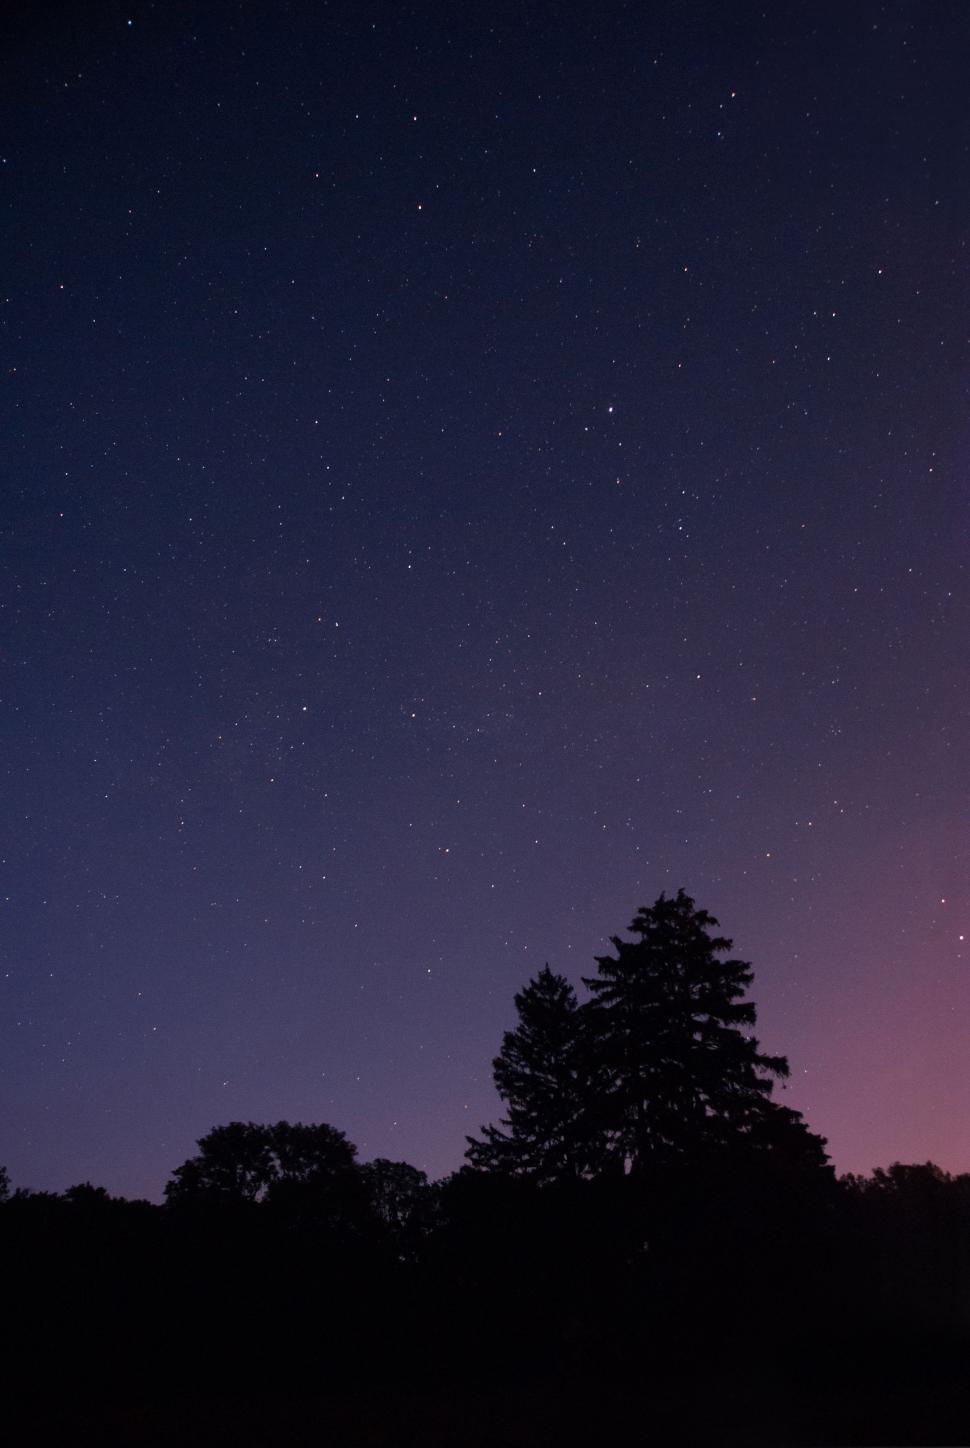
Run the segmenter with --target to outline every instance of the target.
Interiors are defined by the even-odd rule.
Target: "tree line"
[[[961,1365],[970,1346],[970,1176],[951,1176],[930,1163],[879,1168],[869,1177],[835,1177],[823,1140],[773,1094],[789,1074],[787,1059],[761,1051],[748,962],[736,959],[716,920],[682,891],[637,912],[626,938],[613,937],[580,1003],[572,983],[546,965],[515,997],[516,1023],[505,1033],[492,1068],[504,1115],[468,1139],[465,1166],[439,1183],[406,1162],[362,1161],[344,1133],[330,1124],[232,1122],[212,1128],[167,1181],[164,1206],[118,1199],[87,1183],[60,1194],[15,1190],[0,1172],[0,1239],[8,1318],[15,1328],[7,1368],[47,1403],[47,1430],[78,1439],[77,1401],[88,1401],[92,1441],[102,1441],[123,1414],[127,1441],[279,1441],[281,1412],[295,1414],[284,1437],[315,1442],[324,1430],[346,1442],[574,1443],[650,1429],[675,1441],[958,1441],[970,1426]],[[225,1439],[212,1416],[228,1394],[234,1407]],[[171,1418],[183,1402],[195,1404],[191,1431]],[[130,1422],[152,1402],[141,1438]]]

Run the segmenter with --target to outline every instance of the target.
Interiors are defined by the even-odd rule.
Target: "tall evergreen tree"
[[[711,933],[719,923],[681,889],[672,900],[662,895],[651,908],[640,908],[630,928],[636,939],[611,938],[616,954],[597,958],[598,976],[585,981],[592,995],[591,1012],[599,1057],[607,1079],[604,1113],[610,1129],[614,1158],[635,1173],[651,1163],[720,1145],[767,1140],[766,1121],[776,1111],[791,1126],[798,1114],[769,1103],[774,1079],[789,1076],[787,1059],[763,1054],[750,1031],[756,1020],[755,1005],[744,998],[753,977],[748,962],[722,958],[733,946],[729,939]]]
[[[582,1177],[593,1173],[601,1162],[591,1110],[596,1095],[591,1088],[592,1058],[588,1050],[585,1009],[579,1006],[574,988],[565,977],[553,973],[548,965],[514,998],[520,1024],[504,1035],[501,1051],[493,1063],[495,1085],[509,1113],[500,1126],[484,1126],[481,1140],[468,1137],[467,1159],[474,1168],[528,1176],[540,1182]]]

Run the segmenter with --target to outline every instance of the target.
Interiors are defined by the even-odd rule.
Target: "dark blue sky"
[[[406,1158],[437,1176],[460,1165],[464,1134],[497,1114],[489,1070],[517,990],[546,961],[578,981],[603,943],[664,889],[688,888],[753,964],[763,1046],[791,1057],[789,1093],[844,1170],[929,1157],[970,1170],[967,595],[969,18],[963,4],[688,4],[15,6],[5,27],[2,568],[3,911],[0,917],[0,1156],[17,1184],[60,1189],[79,1179],[153,1197],[202,1132],[229,1119],[331,1121],[371,1155]]]

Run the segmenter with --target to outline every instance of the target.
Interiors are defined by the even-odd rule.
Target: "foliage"
[[[662,894],[652,907],[639,910],[631,925],[634,941],[611,937],[616,954],[597,958],[598,976],[584,981],[591,992],[596,1045],[607,1080],[604,1113],[614,1157],[635,1173],[658,1159],[705,1151],[770,1134],[765,1120],[773,1079],[789,1076],[787,1059],[763,1054],[751,1031],[756,1019],[755,1005],[744,997],[753,977],[750,964],[734,958],[720,959],[732,948],[731,940],[712,933],[718,922],[681,890],[671,899]],[[798,1114],[789,1112],[784,1120],[793,1127]]]
[[[467,1160],[476,1170],[526,1176],[539,1183],[646,1171],[662,1161],[729,1151],[737,1158],[767,1153],[791,1170],[828,1172],[824,1140],[810,1132],[798,1112],[770,1101],[773,1079],[789,1075],[787,1059],[762,1053],[754,1034],[756,1007],[745,997],[753,975],[747,962],[727,957],[732,941],[713,933],[718,922],[682,891],[638,912],[632,924],[633,940],[611,937],[615,954],[597,958],[598,976],[585,981],[592,999],[581,1006],[570,982],[547,967],[515,997],[518,1025],[506,1034],[493,1065],[495,1084],[507,1112],[500,1125],[484,1126],[480,1138],[468,1138]]]
[[[370,1203],[379,1219],[393,1234],[405,1233],[421,1212],[428,1199],[430,1189],[426,1173],[407,1163],[378,1158],[360,1167]]]
[[[353,1171],[357,1151],[342,1132],[326,1124],[313,1125],[293,1124],[282,1121],[270,1126],[236,1122],[214,1128],[198,1141],[199,1153],[176,1168],[164,1191],[170,1203],[204,1200],[243,1203],[293,1196],[295,1188],[327,1184]]]
[[[495,1085],[508,1110],[501,1127],[484,1126],[481,1141],[469,1136],[466,1156],[473,1168],[529,1176],[541,1182],[588,1176],[601,1164],[600,1144],[593,1126],[596,1097],[594,1086],[595,1066],[585,1012],[579,1007],[574,989],[565,977],[553,973],[547,965],[514,999],[520,1023],[506,1034],[493,1066]]]

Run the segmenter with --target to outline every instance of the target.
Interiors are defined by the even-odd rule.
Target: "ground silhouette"
[[[436,1184],[405,1162],[359,1161],[354,1145],[332,1124],[226,1122],[200,1138],[197,1152],[172,1171],[164,1205],[118,1199],[86,1182],[60,1194],[14,1189],[0,1170],[0,1230],[8,1344],[7,1431],[16,1439],[145,1445],[178,1444],[557,1445],[613,1441],[746,1444],[960,1443],[970,1438],[970,1180],[924,1162],[836,1179],[820,1138],[770,1095],[787,1062],[763,1054],[752,1034],[751,971],[682,891],[637,913],[631,942],[615,938],[582,1004],[570,983],[547,967],[516,996],[518,1024],[506,1034],[494,1066],[507,1117],[469,1144],[468,1165]]]

